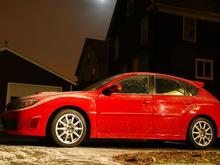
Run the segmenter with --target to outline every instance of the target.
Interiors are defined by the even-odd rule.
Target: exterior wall
[[[80,83],[80,88],[84,88],[86,86],[90,84],[98,81],[107,77],[108,77],[109,73],[109,54],[108,43],[103,41],[95,40],[91,39],[87,39],[85,43],[84,47],[79,64],[77,70],[76,74],[78,77],[79,85]]]
[[[170,74],[194,80],[201,81],[205,81],[205,86],[211,93],[220,98],[220,87],[218,84],[220,83],[220,79],[218,75],[218,71],[220,68],[219,64],[220,62],[219,56],[220,48],[218,44],[220,39],[220,24],[212,22],[197,20],[197,41],[195,42],[183,41],[182,37],[183,17],[169,14],[161,13],[157,13],[155,16],[155,21],[154,25],[156,30],[154,31],[155,35],[154,50],[154,55],[151,60],[152,65],[151,70],[152,71]],[[202,58],[212,60],[214,61],[214,80],[204,80],[196,79],[195,74],[195,62],[196,58]]]
[[[27,61],[8,51],[4,51],[0,52],[0,73],[1,77],[0,84],[0,94],[1,92],[0,99],[0,109],[3,110],[6,102],[7,87],[7,83],[10,82],[19,83],[36,84],[41,85],[58,86],[62,87],[63,90],[66,91],[70,90],[70,86],[74,84],[72,84],[58,77],[31,63]]]
[[[116,9],[118,10],[114,12],[112,23],[111,31],[109,35],[110,45],[110,75],[115,74],[123,72],[138,71],[144,71],[148,70],[148,64],[149,66],[148,57],[149,59],[151,49],[149,47],[149,43],[142,45],[141,42],[141,24],[142,20],[145,16],[149,16],[149,13],[146,13],[145,9],[147,1],[142,0],[138,1],[133,1],[133,7],[129,9],[128,6],[129,1],[122,1],[117,2]],[[116,47],[116,41],[118,42]]]

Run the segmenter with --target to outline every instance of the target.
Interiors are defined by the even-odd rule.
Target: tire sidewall
[[[75,110],[71,109],[64,109],[60,111],[54,118],[51,123],[50,129],[49,132],[50,130],[49,134],[50,132],[50,137],[56,145],[63,147],[74,147],[79,145],[85,140],[87,128],[86,122],[83,116],[82,115],[82,114]],[[75,143],[71,144],[67,144],[60,141],[56,134],[56,125],[59,119],[64,115],[66,115],[67,114],[73,114],[77,116],[82,122],[83,126],[83,131],[81,136]]]

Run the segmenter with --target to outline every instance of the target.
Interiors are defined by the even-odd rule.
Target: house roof
[[[155,3],[157,7],[158,11],[174,14],[179,15],[186,16],[190,16],[194,17],[198,19],[212,21],[216,22],[220,22],[220,1],[218,0],[155,0]]]
[[[174,6],[178,7],[182,7],[191,9],[196,10],[209,12],[220,13],[220,1],[218,0],[156,0],[157,3],[165,4]]]
[[[28,58],[17,52],[16,52],[13,50],[7,47],[2,47],[1,49],[0,47],[0,52],[7,51],[8,51],[29,62],[43,69],[56,76],[74,85],[77,85],[77,83],[73,81],[72,81],[64,76],[51,70],[48,68],[39,64]]]

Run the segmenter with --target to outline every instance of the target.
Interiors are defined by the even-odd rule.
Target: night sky
[[[110,23],[116,0],[55,0],[51,1],[47,0],[40,1],[36,0],[21,0],[17,1],[13,0],[1,0],[0,9],[0,18],[1,22],[0,31],[0,47],[4,47],[4,41],[8,42],[8,47],[12,50],[49,69],[71,80],[76,80],[74,76],[82,50],[86,38],[92,38],[94,39],[105,40],[108,29]]]

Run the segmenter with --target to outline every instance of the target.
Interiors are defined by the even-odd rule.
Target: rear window
[[[185,82],[181,82],[181,83],[188,92],[190,96],[196,96],[198,94],[199,90],[198,88],[190,84]]]

